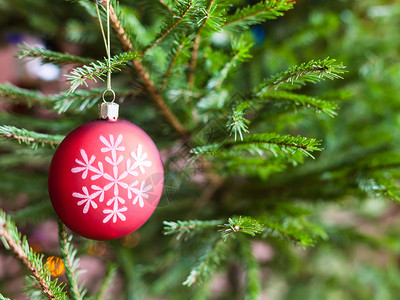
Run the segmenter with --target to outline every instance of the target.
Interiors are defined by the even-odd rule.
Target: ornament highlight
[[[49,173],[49,193],[52,204],[58,216],[71,230],[87,238],[98,240],[107,240],[119,238],[131,233],[143,225],[153,213],[159,202],[163,188],[164,175],[162,162],[159,152],[151,138],[139,127],[125,120],[117,120],[113,112],[110,116],[106,114],[107,119],[94,120],[79,127],[72,132],[65,138],[56,151],[52,160]]]

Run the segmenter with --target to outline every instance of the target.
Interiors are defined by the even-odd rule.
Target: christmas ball
[[[159,152],[151,138],[139,127],[125,120],[98,119],[87,123],[79,127],[70,133],[57,148],[50,166],[48,185],[50,198],[55,211],[61,220],[73,231],[87,238],[98,240],[107,240],[119,238],[136,230],[144,224],[152,214],[157,206],[162,193],[164,177],[162,161]]]

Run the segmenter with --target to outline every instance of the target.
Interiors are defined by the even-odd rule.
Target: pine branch
[[[159,3],[169,11],[172,15],[176,16],[176,13],[170,8],[169,4],[168,4],[163,0],[159,0]]]
[[[223,28],[237,31],[244,30],[248,29],[251,25],[255,25],[263,22],[269,19],[274,19],[283,15],[287,11],[293,8],[293,4],[296,1],[290,0],[264,0],[252,6],[248,6],[243,8],[238,9],[233,15],[227,17],[225,24],[223,24]]]
[[[184,6],[183,10],[179,17],[175,16],[172,16],[171,20],[175,20],[174,21],[173,23],[166,21],[167,25],[162,31],[156,39],[143,51],[143,55],[144,55],[159,44],[176,26],[180,23],[194,6],[196,0],[194,1],[190,1],[186,3],[182,4],[182,6]]]
[[[187,40],[186,39],[182,39],[179,43],[177,49],[176,47],[175,52],[169,65],[168,69],[164,78],[163,84],[161,90],[162,91],[164,91],[168,83],[172,73],[172,71],[180,53],[185,46],[187,42]]]
[[[328,237],[327,233],[322,228],[311,223],[304,218],[300,217],[292,217],[284,216],[284,220],[273,220],[266,218],[262,220],[264,225],[263,238],[272,237],[278,238],[291,241],[304,247],[309,246],[314,246],[318,238],[319,239],[327,239]]]
[[[0,84],[0,98],[11,102],[20,103],[25,103],[30,106],[36,104],[47,107],[48,105],[47,97],[40,92],[20,88],[8,83],[5,84]]]
[[[112,284],[117,271],[117,265],[113,264],[109,264],[107,268],[107,271],[105,275],[101,285],[95,299],[100,300],[106,299],[105,294],[107,290]]]
[[[250,107],[250,103],[248,102],[241,102],[241,103],[237,105],[233,108],[227,124],[228,131],[230,131],[230,135],[234,134],[234,138],[235,142],[237,140],[237,136],[239,135],[241,140],[243,140],[243,132],[248,133],[248,124],[251,122],[243,116],[245,115],[245,110]]]
[[[72,299],[77,300],[81,300],[86,292],[82,289],[84,288],[79,286],[79,259],[75,258],[76,254],[76,250],[74,250],[71,242],[72,236],[67,237],[66,228],[64,224],[58,218],[58,224],[59,240],[61,256],[65,267],[65,272],[70,288],[70,292]]]
[[[240,217],[235,217],[229,218],[228,223],[223,225],[228,229],[223,230],[222,232],[222,236],[225,240],[230,236],[235,233],[242,232],[252,236],[254,236],[259,233],[263,232],[263,225],[258,222],[257,220],[250,217],[246,217],[238,216]]]
[[[42,255],[36,254],[30,247],[24,235],[21,240],[21,235],[15,225],[5,213],[0,209],[0,237],[5,247],[13,251],[16,256],[30,271],[35,279],[39,284],[42,292],[49,300],[62,299],[67,299],[65,293],[60,285],[57,285],[57,280],[51,281],[50,271],[42,265]]]
[[[4,296],[0,293],[0,300],[11,300],[11,299]]]
[[[242,141],[236,141],[228,140],[220,143],[216,143],[197,147],[192,149],[190,153],[194,153],[196,156],[201,155],[210,155],[217,156],[224,153],[223,151],[242,146],[246,148],[253,146],[255,146],[261,149],[259,146],[264,146],[270,144],[278,146],[282,151],[294,151],[299,150],[303,153],[312,157],[309,151],[318,151],[322,150],[318,147],[319,143],[320,142],[314,139],[309,139],[299,136],[295,137],[287,135],[281,136],[275,133],[264,133],[262,134],[256,134],[249,136],[244,137]]]
[[[133,59],[132,62],[135,69],[139,77],[142,81],[150,97],[163,115],[169,124],[183,137],[187,137],[187,133],[186,129],[180,122],[167,105],[165,101],[160,94],[160,93],[156,88],[153,81],[151,79],[144,66],[139,60]],[[114,10],[114,6],[110,5],[110,22],[120,41],[125,51],[134,51],[134,47],[121,23],[118,19],[118,17]],[[104,7],[107,3],[103,0],[102,4]]]
[[[246,41],[242,37],[232,42],[232,53],[230,61],[227,62],[223,68],[223,69],[218,72],[211,78],[207,84],[207,88],[210,89],[219,90],[230,72],[239,64],[237,63],[243,62],[248,59],[252,57],[249,53],[249,51],[253,44]]]
[[[306,107],[311,107],[320,112],[326,113],[328,115],[332,117],[336,116],[338,114],[336,113],[337,105],[332,101],[327,101],[309,96],[305,95],[292,93],[287,91],[270,91],[266,91],[258,94],[258,100],[265,102],[266,101],[281,100],[293,102],[294,104],[299,105]]]
[[[112,71],[116,70],[120,71],[119,66],[127,65],[126,63],[138,57],[138,53],[131,51],[129,52],[125,52],[115,56],[110,59],[110,65],[108,65],[108,59],[105,59],[104,62],[99,61],[90,63],[89,65],[85,65],[81,67],[78,67],[72,70],[69,75],[65,75],[67,80],[71,85],[67,93],[73,93],[79,86],[84,85],[88,88],[87,80],[91,80],[97,82],[96,78],[105,81],[102,77],[106,76],[108,71]]]
[[[40,145],[42,146],[46,145],[50,145],[52,147],[59,145],[64,138],[64,136],[58,135],[54,135],[39,133],[21,128],[19,128],[12,126],[4,125],[0,125],[0,138],[3,137],[11,139],[16,139],[20,143],[22,142],[28,145],[31,145],[34,150]]]
[[[216,270],[227,256],[227,251],[230,245],[229,239],[226,241],[222,238],[218,238],[215,243],[213,243],[202,257],[200,257],[198,264],[193,267],[187,279],[183,283],[182,285],[191,286],[195,283],[201,283],[212,275]]]
[[[286,90],[297,89],[304,85],[308,82],[315,83],[326,78],[329,79],[334,79],[343,78],[338,74],[343,74],[345,67],[340,63],[336,63],[336,60],[328,57],[323,60],[311,60],[310,62],[295,66],[284,72],[278,74],[266,80],[253,90],[254,97],[261,97],[266,92],[271,90],[284,89]]]
[[[22,45],[18,45],[20,49],[18,53],[18,58],[22,59],[23,58],[37,59],[41,59],[43,63],[51,63],[59,65],[72,64],[89,64],[93,62],[93,59],[77,56],[66,53],[62,53],[45,49],[46,48],[33,47],[29,46],[26,42]]]
[[[72,94],[64,93],[53,95],[48,95],[49,100],[52,104],[52,108],[60,114],[70,110],[75,111],[73,110],[81,111],[85,110],[97,105],[103,94],[104,89],[93,89],[89,90],[77,90]],[[135,89],[113,89],[120,100],[130,95],[138,95],[143,91],[139,88]]]
[[[246,238],[239,238],[239,258],[242,262],[244,266],[246,273],[245,287],[244,296],[244,300],[255,300],[259,299],[262,289],[260,271],[260,266],[255,257],[253,252],[253,248],[250,239]]]
[[[198,231],[203,229],[206,228],[215,227],[220,225],[223,224],[223,220],[212,220],[206,221],[194,220],[191,220],[187,221],[179,221],[175,222],[171,221],[165,221],[163,222],[164,226],[164,235],[170,235],[177,234],[177,235],[176,239],[179,240],[185,235],[190,233],[194,231]]]
[[[196,34],[193,46],[190,63],[189,64],[188,86],[187,87],[192,88],[194,84],[195,70],[197,62],[199,45],[200,45],[201,33],[203,29],[206,25],[209,18],[210,18],[210,14],[209,12],[211,7],[213,7],[215,0],[210,0],[205,11],[205,17],[203,18],[203,22],[199,28]]]

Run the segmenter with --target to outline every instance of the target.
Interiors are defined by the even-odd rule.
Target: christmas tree
[[[4,0],[0,2],[2,47],[0,56],[7,57],[0,87],[0,236],[3,246],[0,251],[0,299],[299,299],[396,299],[399,290],[398,239],[399,163],[397,131],[400,89],[398,24],[400,4],[394,1],[363,0],[321,1],[268,0],[262,1],[187,0],[115,1],[50,1]],[[154,214],[140,229],[122,238],[110,241],[97,241],[83,238],[67,229],[54,212],[47,189],[49,165],[56,149],[67,134],[80,125],[96,118],[109,71],[122,118],[138,125],[150,135],[160,151],[165,173],[163,194]],[[107,25],[112,29],[108,58],[100,24]]]

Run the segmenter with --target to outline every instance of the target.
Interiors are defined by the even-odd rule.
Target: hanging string
[[[113,97],[111,102],[115,102],[115,92],[112,90],[111,85],[111,64],[110,43],[110,0],[105,0],[107,3],[106,7],[107,17],[107,37],[106,37],[101,19],[99,8],[99,3],[103,0],[100,0],[96,1],[96,9],[102,34],[105,47],[107,54],[108,62],[107,81],[107,85],[106,89],[103,94],[102,98],[104,102],[106,102],[105,97],[106,92],[111,92]]]

